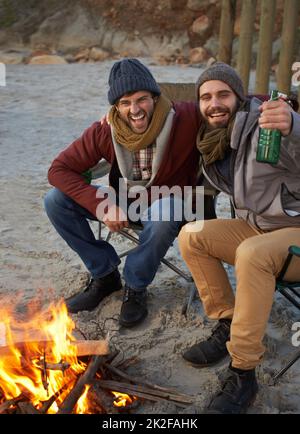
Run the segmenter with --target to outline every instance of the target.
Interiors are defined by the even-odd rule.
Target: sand
[[[107,111],[107,79],[112,61],[92,64],[47,65],[11,65],[7,67],[6,87],[0,87],[0,147],[1,151],[0,194],[0,252],[1,258],[0,297],[7,296],[25,305],[37,296],[45,303],[71,295],[81,288],[88,277],[87,272],[80,260],[58,235],[48,220],[43,208],[43,197],[50,187],[47,180],[47,170],[54,156],[81,134],[83,130]],[[186,364],[180,356],[183,350],[210,334],[213,323],[206,318],[198,298],[193,301],[186,317],[180,312],[189,292],[190,286],[187,282],[162,265],[149,288],[149,317],[140,325],[131,329],[119,328],[118,317],[122,300],[122,291],[116,292],[108,298],[93,312],[83,312],[73,316],[76,326],[90,339],[100,338],[109,332],[112,346],[120,350],[126,359],[132,358],[133,362],[128,368],[128,372],[164,386],[174,386],[178,391],[195,396],[195,405],[184,410],[172,404],[145,402],[136,409],[136,413],[174,414],[183,412],[198,413],[218,387],[220,379],[228,367],[229,358],[214,367],[198,370]],[[296,310],[280,297],[276,295],[265,339],[266,351],[264,360],[257,370],[260,387],[257,399],[248,413],[300,413],[300,362],[296,363],[274,387],[270,383],[271,375],[283,366],[289,355],[297,349],[291,345],[291,326],[299,317]],[[195,81],[199,74],[198,68],[174,66],[154,66],[144,58],[158,81],[183,82]],[[184,270],[188,270],[181,259],[176,241],[167,256]],[[218,207],[219,216],[229,216],[229,202],[221,196]],[[119,252],[127,248],[127,244],[117,234],[112,239]],[[231,282],[235,284],[234,269],[227,267]]]

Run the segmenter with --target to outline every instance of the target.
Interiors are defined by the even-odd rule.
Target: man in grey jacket
[[[201,114],[205,121],[198,134],[198,147],[202,155],[204,173],[211,184],[229,195],[238,219],[221,219],[191,223],[184,226],[179,236],[180,250],[193,276],[207,317],[219,321],[208,340],[197,343],[183,353],[183,358],[194,366],[201,367],[213,365],[229,354],[231,358],[227,377],[220,392],[212,398],[205,411],[209,413],[244,413],[255,398],[258,388],[254,369],[261,361],[265,349],[262,342],[272,305],[276,278],[282,269],[290,244],[300,244],[300,116],[283,100],[262,102],[254,98],[246,100],[240,78],[230,66],[218,61],[202,73],[197,82],[197,92]],[[256,152],[260,128],[279,129],[282,135],[280,158],[277,164],[256,162]],[[236,266],[236,293],[235,298],[226,273],[222,265],[222,261]],[[291,263],[285,276],[285,280],[300,280],[300,261],[297,257]]]

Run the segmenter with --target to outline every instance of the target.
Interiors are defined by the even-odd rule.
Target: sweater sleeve
[[[82,173],[93,167],[103,158],[109,162],[113,161],[113,149],[111,145],[111,139],[110,128],[106,123],[102,126],[98,121],[84,131],[83,135],[72,143],[55,158],[50,167],[48,173],[48,177],[49,183],[61,191],[96,216],[96,209],[101,200],[96,197],[96,189],[94,186],[87,184]]]

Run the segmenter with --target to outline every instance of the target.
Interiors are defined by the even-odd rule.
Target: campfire
[[[109,353],[109,344],[108,339],[96,340],[75,339],[75,324],[68,314],[65,304],[62,301],[56,304],[52,304],[45,310],[39,310],[29,315],[29,319],[21,320],[12,308],[0,308],[0,414],[31,413],[71,413],[84,414],[129,412],[135,410],[145,399],[153,401],[169,400],[182,408],[193,403],[193,398],[186,395],[180,394],[173,389],[166,388],[133,378],[120,369],[122,363],[115,363],[119,351]]]

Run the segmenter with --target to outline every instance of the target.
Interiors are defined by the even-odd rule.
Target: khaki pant
[[[237,368],[246,369],[253,369],[261,360],[265,349],[262,343],[271,309],[275,287],[275,280],[281,270],[288,253],[288,246],[293,245],[300,245],[300,228],[286,228],[270,232],[259,231],[244,221],[239,219],[227,220],[219,219],[204,221],[202,229],[197,230],[197,222],[185,225],[179,235],[179,245],[181,253],[191,272],[198,290],[206,314],[210,319],[232,318],[231,335],[227,347],[232,359],[232,365]],[[286,280],[296,281],[300,279],[300,258],[294,256],[285,275]],[[235,298],[226,272],[221,261],[235,266],[237,287]]]

